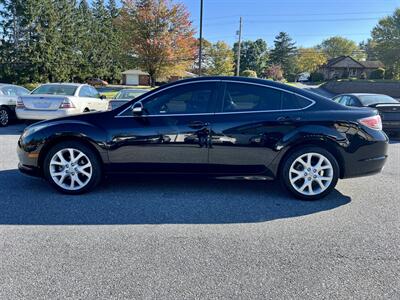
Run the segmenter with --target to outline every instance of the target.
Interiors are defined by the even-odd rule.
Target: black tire
[[[11,112],[9,108],[2,106],[4,107],[0,107],[0,127],[5,127],[9,125],[11,116]]]
[[[75,141],[67,141],[54,145],[50,150],[46,156],[43,163],[43,171],[45,179],[57,190],[62,193],[72,195],[76,195],[86,193],[94,189],[100,182],[102,178],[102,166],[100,161],[96,154],[92,150],[82,143]],[[56,153],[61,150],[69,148],[72,148],[80,151],[84,153],[90,162],[92,170],[92,175],[90,179],[84,187],[80,189],[74,190],[65,189],[57,184],[53,179],[50,173],[50,164],[51,160]]]
[[[299,199],[312,201],[320,199],[324,197],[330,193],[335,187],[338,181],[340,172],[340,168],[338,163],[334,156],[328,151],[322,148],[318,147],[306,146],[306,147],[298,149],[288,155],[282,165],[280,172],[280,178],[281,182],[286,190]],[[292,165],[296,160],[298,158],[307,153],[316,153],[321,155],[325,157],[330,163],[332,167],[332,179],[330,183],[326,189],[320,193],[313,195],[306,195],[301,193],[295,189],[290,181],[290,177],[289,172]]]

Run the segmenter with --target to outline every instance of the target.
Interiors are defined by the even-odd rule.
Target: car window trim
[[[310,105],[303,108],[293,109],[268,110],[252,111],[227,112],[221,112],[206,113],[184,114],[173,114],[151,115],[144,115],[141,117],[152,117],[175,116],[181,116],[204,115],[212,115],[231,114],[254,113],[277,112],[283,112],[300,111],[305,110],[313,106],[316,102],[316,101],[292,91],[290,91],[280,88],[258,83],[250,82],[230,80],[225,80],[223,79],[219,80],[216,79],[212,80],[205,80],[194,82],[186,82],[174,85],[161,89],[150,95],[146,96],[142,99],[136,102],[142,102],[148,98],[172,88],[183,85],[200,83],[209,82],[213,82],[228,83],[226,82],[235,83],[240,83],[260,86],[266,88],[270,88],[285,92],[290,93],[303,98],[310,101]],[[123,116],[122,114],[126,112],[127,110],[131,109],[134,103],[133,103],[114,117],[119,118],[129,117],[133,118],[136,116],[131,115]]]

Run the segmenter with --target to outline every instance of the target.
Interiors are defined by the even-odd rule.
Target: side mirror
[[[102,100],[106,100],[108,98],[104,95],[100,95],[100,99]]]
[[[132,108],[132,112],[134,116],[142,116],[143,112],[143,104],[141,102],[138,102],[134,103],[134,104]]]

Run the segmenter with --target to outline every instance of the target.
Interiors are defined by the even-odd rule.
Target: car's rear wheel
[[[283,164],[283,167],[281,171],[282,182],[287,189],[296,197],[305,200],[316,200],[322,198],[331,192],[336,186],[339,176],[339,166],[337,161],[333,155],[325,149],[317,147],[305,147],[294,152],[287,157]]]
[[[51,148],[44,161],[44,174],[46,179],[59,191],[68,194],[81,194],[91,190],[101,181],[101,165],[95,153],[82,143],[73,141],[69,142],[63,142]]]
[[[9,109],[5,107],[1,107],[0,110],[0,126],[4,127],[8,125],[9,125],[10,119],[10,111]]]

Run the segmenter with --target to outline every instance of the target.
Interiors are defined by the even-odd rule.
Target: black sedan
[[[321,198],[334,189],[338,179],[368,175],[380,172],[387,158],[388,138],[381,129],[381,120],[376,111],[349,108],[312,93],[283,84],[259,79],[224,77],[206,77],[180,81],[160,87],[112,111],[86,114],[39,122],[27,128],[18,141],[19,169],[24,173],[44,177],[59,191],[70,194],[77,194],[89,191],[99,184],[103,174],[121,172],[177,174],[204,174],[218,177],[243,176],[256,178],[279,179],[287,189],[297,197],[310,200]]]
[[[382,119],[383,129],[386,133],[391,134],[400,134],[400,103],[396,100],[389,96],[380,94],[353,93],[351,94],[342,94],[337,96],[333,98],[334,101],[343,105],[351,107],[366,107],[370,108],[377,109]]]

